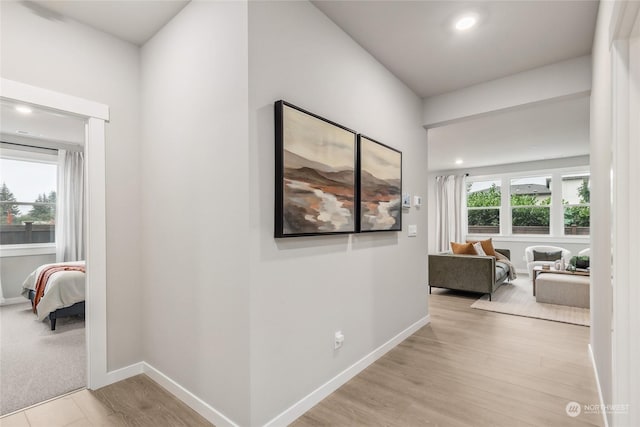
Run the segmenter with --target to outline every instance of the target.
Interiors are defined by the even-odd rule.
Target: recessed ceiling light
[[[27,131],[21,130],[17,130],[16,133],[24,135],[28,135],[30,133]]]
[[[464,31],[468,30],[476,25],[478,20],[476,16],[472,15],[466,15],[461,17],[457,20],[456,21],[454,26],[456,30],[460,31]]]
[[[24,114],[28,114],[32,113],[32,109],[26,106],[16,106],[15,109],[17,111]]]
[[[455,161],[455,165],[456,164],[458,165],[463,164],[463,160],[461,159],[456,159]]]

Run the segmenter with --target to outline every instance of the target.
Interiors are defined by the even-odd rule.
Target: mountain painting
[[[360,231],[401,230],[402,207],[401,203],[402,153],[390,147],[363,136],[359,136],[360,164]]]
[[[276,105],[276,157],[277,161],[276,192],[276,237],[281,237],[339,233],[351,233],[356,231],[356,188],[355,181],[356,137],[355,133],[297,108],[280,100]]]

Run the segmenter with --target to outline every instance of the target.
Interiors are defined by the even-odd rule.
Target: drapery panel
[[[436,236],[437,248],[439,252],[448,251],[451,241],[458,242],[462,242],[463,222],[463,211],[465,200],[465,190],[464,186],[465,182],[465,175],[436,176]]]
[[[56,256],[57,262],[85,260],[85,192],[84,153],[65,150],[58,150],[58,188],[56,218]]]

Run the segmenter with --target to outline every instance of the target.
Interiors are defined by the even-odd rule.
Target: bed
[[[31,300],[33,305],[36,300],[35,312],[39,321],[49,317],[51,330],[55,330],[56,322],[58,318],[76,315],[84,315],[85,309],[85,261],[75,261],[42,265],[34,270],[25,280],[22,286],[22,295]],[[41,280],[43,289],[38,290],[38,284]]]

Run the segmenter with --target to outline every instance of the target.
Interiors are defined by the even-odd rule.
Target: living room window
[[[28,151],[17,149],[7,149],[3,143],[0,152],[0,245],[22,245],[49,244],[55,242],[55,226],[57,175],[57,156],[55,150],[36,150]]]
[[[489,235],[507,237],[526,236],[543,238],[548,237],[585,237],[589,235],[590,219],[590,173],[581,166],[563,169],[508,173],[497,175],[488,175],[466,178],[466,214],[468,235]]]
[[[500,186],[500,180],[488,180],[467,183],[467,216],[469,233],[476,234],[500,234],[501,193]]]
[[[579,174],[567,175],[562,176],[563,205],[564,217],[564,235],[588,235],[590,227],[590,175],[586,173]]]
[[[537,176],[535,177],[519,178],[510,180],[510,203],[512,226],[512,234],[538,234],[549,235],[550,233],[551,182],[551,176]]]

